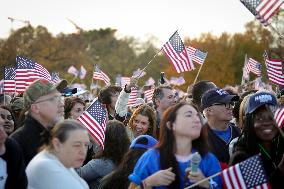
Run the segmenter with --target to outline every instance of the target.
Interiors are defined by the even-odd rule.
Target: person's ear
[[[55,151],[56,152],[60,152],[61,144],[58,138],[53,138],[51,142],[52,142],[53,147]]]
[[[206,114],[209,115],[213,114],[212,113],[212,108],[210,107],[209,106],[206,110]]]
[[[172,127],[170,122],[169,120],[166,124],[166,125],[168,129],[172,129]]]

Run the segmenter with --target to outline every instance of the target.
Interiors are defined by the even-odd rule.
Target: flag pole
[[[207,52],[205,58],[204,56],[204,61],[202,65],[201,65],[195,78],[193,84],[195,84],[199,75],[202,68],[205,63],[205,60],[207,56]]]
[[[163,49],[161,48],[153,57],[147,64],[140,72],[138,76],[139,79],[140,76],[143,72],[154,59],[161,51]]]
[[[220,175],[222,172],[223,171],[216,173],[199,181],[183,189],[190,189],[204,182],[205,181],[209,180],[215,177]]]
[[[77,77],[75,74],[72,80],[71,79],[70,86],[72,84]]]
[[[93,77],[95,70],[95,65],[97,64],[94,64],[92,76],[91,83],[90,88],[91,94],[92,92],[92,88],[91,87],[93,87]]]
[[[3,72],[4,77],[3,84],[3,90],[4,102],[3,100],[4,104],[5,105],[6,105],[5,100],[5,89],[4,91],[5,87],[4,89],[5,77],[5,66],[4,66],[3,70],[4,74]]]
[[[282,138],[284,139],[284,134],[283,130],[279,127],[278,128],[279,132]]]
[[[245,54],[245,60],[243,68],[243,74],[241,84],[242,85],[246,84],[245,83],[244,72],[245,74],[245,66],[247,62],[247,54]],[[248,80],[249,78],[249,72],[248,74]]]

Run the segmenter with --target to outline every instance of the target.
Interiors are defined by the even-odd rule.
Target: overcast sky
[[[144,40],[150,35],[156,36],[161,42],[165,41],[178,29],[182,37],[195,37],[205,32],[211,32],[216,35],[226,31],[230,33],[240,32],[244,31],[244,24],[254,19],[253,15],[243,6],[239,0],[139,0],[50,0],[2,0],[0,14],[0,38],[6,38],[9,34],[11,28],[16,29],[25,25],[20,21],[11,22],[7,17],[12,17],[21,20],[28,20],[32,26],[44,25],[49,31],[56,35],[61,32],[66,33],[76,32],[75,27],[66,18],[73,20],[78,25],[86,30],[110,27],[118,30],[118,36],[132,36]]]

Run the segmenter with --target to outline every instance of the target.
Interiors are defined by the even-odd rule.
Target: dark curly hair
[[[118,93],[121,92],[122,88],[117,86],[108,86],[104,88],[99,91],[98,98],[101,103],[104,104],[108,105],[111,104],[111,98],[112,94]]]

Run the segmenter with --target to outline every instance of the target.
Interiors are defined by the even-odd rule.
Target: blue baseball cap
[[[149,149],[154,147],[158,142],[156,139],[151,136],[147,135],[141,135],[139,136],[132,141],[130,147],[131,149],[136,148],[140,148]],[[145,138],[147,141],[147,143],[146,144],[142,144],[144,143]],[[143,140],[143,143],[142,142]]]
[[[231,95],[226,91],[225,90],[218,88],[214,88],[216,89],[212,89],[204,93],[201,100],[201,105],[202,109],[203,109],[207,108],[211,106],[215,103],[228,103],[233,101],[237,101],[239,100],[239,96],[235,95]]]
[[[253,95],[249,97],[248,106],[247,104],[246,114],[252,113],[253,112],[258,108],[264,105],[268,105],[277,106],[277,101],[276,97],[272,94],[268,92],[258,92]]]

